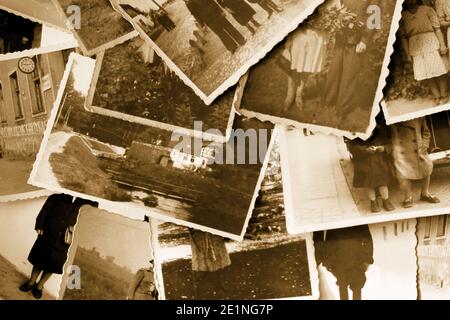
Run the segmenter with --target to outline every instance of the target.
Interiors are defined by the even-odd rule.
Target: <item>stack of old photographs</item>
[[[449,299],[450,293],[449,219],[450,209],[450,103],[448,74],[450,70],[450,1],[441,0],[0,0],[0,251],[0,300],[66,299],[71,300],[350,299]]]

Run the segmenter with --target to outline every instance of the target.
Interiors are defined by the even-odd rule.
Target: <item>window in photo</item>
[[[15,72],[10,75],[10,81],[12,90],[13,100],[13,104],[15,115],[15,119],[18,120],[23,119],[23,114],[20,96],[20,89],[18,79],[17,72]]]
[[[35,70],[31,73],[30,78],[31,76],[31,82],[32,98],[33,100],[32,105],[32,109],[33,115],[43,113],[45,110],[45,105],[43,97],[42,90],[40,73],[40,60],[38,56],[34,58],[36,66]]]
[[[2,84],[0,82],[0,123],[3,124],[7,122],[6,112],[5,108],[4,97]]]
[[[438,237],[442,237],[446,236],[447,218],[449,216],[445,215],[442,215],[438,217],[437,224],[437,232],[436,236]]]

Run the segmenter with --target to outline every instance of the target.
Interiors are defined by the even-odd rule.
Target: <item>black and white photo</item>
[[[69,60],[54,109],[50,118],[38,156],[30,177],[30,184],[55,191],[62,191],[97,201],[107,210],[118,213],[134,210],[147,212],[152,217],[185,225],[238,240],[243,237],[248,218],[251,213],[268,159],[267,153],[271,146],[273,126],[269,123],[263,123],[255,119],[235,118],[233,134],[227,144],[186,136],[183,132],[164,130],[90,112],[84,108],[95,64],[92,59],[74,53]]]
[[[290,125],[299,128],[306,128],[315,132],[329,133],[350,138],[368,138],[374,126],[374,117],[378,112],[388,71],[389,58],[392,52],[401,11],[402,1],[380,0],[328,0],[323,4],[304,22],[241,80],[243,91],[237,104],[238,111],[244,115],[279,124]]]
[[[291,130],[281,131],[281,150],[286,197],[288,228],[295,233],[337,228],[348,226],[441,214],[448,211],[450,200],[448,189],[450,184],[449,147],[448,138],[450,130],[447,111],[424,118],[419,118],[386,126],[381,112],[377,118],[377,126],[369,140],[356,139],[352,140],[329,135],[313,134],[309,131]]]
[[[426,1],[416,0],[407,0],[405,3],[394,52],[390,66],[390,74],[388,78],[383,105],[387,123],[390,124],[424,116],[450,109],[448,90],[449,86],[449,67],[448,30],[449,23],[447,18],[450,11],[450,4],[445,0]]]
[[[227,89],[237,83],[240,77],[289,33],[295,29],[323,0],[148,0],[110,0],[114,7],[130,22],[145,40],[149,42],[168,65],[188,85],[209,105]]]

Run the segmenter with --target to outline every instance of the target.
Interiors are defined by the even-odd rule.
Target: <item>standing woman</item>
[[[417,180],[421,181],[421,191],[420,200],[429,203],[440,203],[439,198],[429,192],[430,179],[433,169],[433,163],[429,156],[428,151],[431,135],[426,122],[425,118],[418,118],[409,121],[397,123],[391,126],[392,148],[393,152],[392,155],[398,181],[404,195],[403,207],[410,208],[413,206],[412,181]]]
[[[276,3],[271,0],[249,0],[249,2],[256,4],[258,4],[261,8],[267,12],[269,19],[273,14],[275,12],[279,13],[283,11],[282,10]]]
[[[294,106],[301,111],[303,104],[303,95],[305,82],[310,74],[322,72],[325,64],[328,38],[328,33],[314,28],[308,27],[306,28],[301,28],[288,37],[283,55],[290,63],[290,72],[288,72],[288,76],[287,91],[283,113],[287,112]]]
[[[428,85],[431,91],[436,104],[442,104],[447,102],[448,96],[447,82],[446,75],[448,71],[443,56],[448,54],[448,50],[441,29],[439,20],[435,10],[431,7],[422,5],[418,0],[406,0],[404,6],[404,10],[402,14],[402,23],[400,33],[403,48],[408,59],[412,60],[415,80],[422,81]]]
[[[37,217],[35,227],[38,236],[28,256],[28,260],[33,266],[30,279],[19,288],[23,292],[31,291],[34,297],[39,300],[42,296],[42,292],[45,284],[53,274],[62,274],[64,264],[67,259],[68,250],[72,242],[74,227],[76,223],[80,208],[86,204],[97,206],[96,203],[91,202],[63,194],[54,194],[48,197]]]
[[[247,27],[252,34],[255,34],[257,29],[261,26],[260,23],[255,20],[254,15],[256,15],[256,11],[244,0],[218,0],[219,5],[228,10],[237,22],[241,25]]]

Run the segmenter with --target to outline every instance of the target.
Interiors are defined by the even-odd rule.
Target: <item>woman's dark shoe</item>
[[[435,204],[440,203],[440,199],[439,198],[435,196],[430,194],[426,195],[421,194],[423,195],[420,196],[420,200],[426,202]]]
[[[40,289],[36,286],[34,286],[31,290],[32,294],[35,299],[41,299],[42,295],[42,290]]]
[[[374,200],[376,201],[371,201],[371,211],[372,213],[376,213],[381,212],[381,209],[378,203],[378,201]]]
[[[413,207],[413,201],[412,197],[409,198],[404,200],[402,205],[403,205],[404,208],[409,208]]]
[[[382,199],[383,207],[385,211],[394,211],[395,209],[394,205],[392,203],[389,199]]]
[[[25,282],[27,283],[22,284],[19,288],[20,291],[25,292],[29,292],[34,286],[29,284],[29,282]]]

